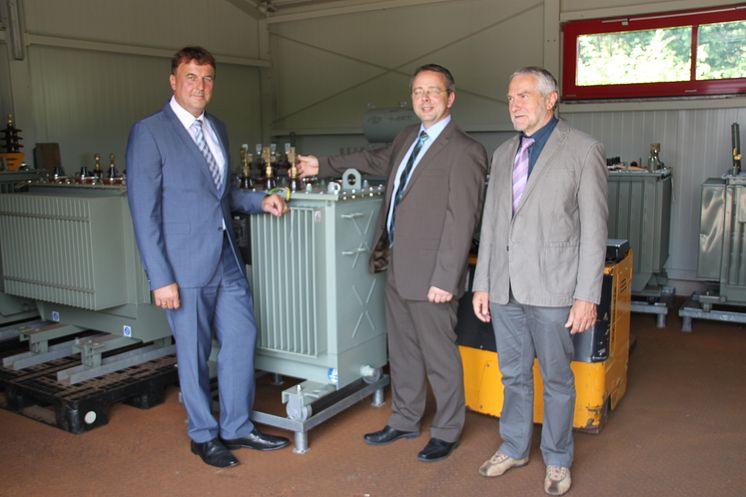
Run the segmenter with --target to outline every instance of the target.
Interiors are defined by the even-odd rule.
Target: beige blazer
[[[412,174],[396,212],[395,242],[389,271],[394,271],[396,289],[403,298],[413,300],[427,300],[428,288],[434,286],[458,296],[464,294],[467,260],[474,232],[477,227],[482,206],[487,160],[485,148],[463,132],[451,121],[423,156]],[[387,177],[386,197],[379,214],[372,242],[373,247],[386,233],[386,223],[396,172],[406,153],[418,134],[419,124],[406,128],[398,134],[391,145],[377,150],[345,155],[319,158],[321,176],[327,176],[334,172],[339,174],[351,167],[372,175]]]
[[[574,298],[599,304],[607,239],[607,173],[603,144],[560,120],[549,138],[530,175],[516,213],[512,216],[512,166],[519,144],[518,134],[504,143],[494,152],[480,236],[480,246],[473,290],[489,292],[489,301],[501,304],[508,303],[510,289],[518,302],[529,305],[555,307],[572,305]]]

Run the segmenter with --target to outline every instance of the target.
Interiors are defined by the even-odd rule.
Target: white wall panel
[[[243,66],[218,63],[213,99],[207,110],[225,122],[229,132],[231,163],[232,171],[240,171],[239,151],[242,143],[252,144],[261,141],[260,69]]]
[[[633,112],[564,113],[562,118],[606,143],[607,156],[620,156],[626,163],[641,158],[645,162],[649,152],[649,143],[661,143],[661,159],[673,169],[673,189],[670,252],[670,257],[666,266],[672,279],[696,280],[701,185],[707,178],[720,176],[731,167],[730,147],[730,126],[734,121],[742,124],[742,144],[744,140],[743,126],[746,126],[746,108],[726,109]]]
[[[250,57],[258,57],[257,22],[229,2],[222,0],[203,1],[199,0],[138,0],[116,1],[84,0],[26,0],[24,6],[27,32],[39,35],[149,47],[175,49],[192,44],[201,44],[216,54]]]
[[[34,109],[34,119],[38,142],[56,142],[60,144],[63,165],[70,176],[83,164],[92,165],[92,156],[96,151],[107,157],[111,151],[116,154],[120,167],[124,167],[124,153],[130,126],[136,121],[162,107],[171,95],[168,79],[170,60],[164,58],[146,57],[43,47],[32,47],[29,51]],[[231,155],[236,162],[241,141],[256,141],[260,135],[260,122],[258,114],[251,112],[259,108],[258,69],[224,64],[218,66],[214,99],[209,109],[228,124],[232,145]]]
[[[453,114],[462,127],[477,130],[509,127],[504,101],[505,83],[509,74],[521,65],[542,63],[543,57],[543,2],[539,0],[522,4],[489,0],[468,0],[270,24],[271,46],[276,94],[276,115],[274,127],[277,132],[294,131],[316,133],[333,129],[350,132],[360,132],[364,113],[369,104],[378,107],[397,107],[401,101],[409,102],[408,83],[411,71],[423,63],[436,62],[451,69],[457,81],[457,101]],[[520,37],[520,45],[513,42]]]
[[[5,118],[12,108],[11,102],[9,70],[7,51],[7,47],[4,42],[0,42],[0,123],[0,127],[4,127]]]

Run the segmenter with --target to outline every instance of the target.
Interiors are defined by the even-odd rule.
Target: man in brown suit
[[[482,205],[487,158],[484,147],[455,126],[450,117],[450,110],[455,100],[455,85],[451,73],[441,65],[429,64],[414,71],[410,86],[413,108],[421,123],[406,128],[398,134],[391,145],[377,150],[332,157],[299,156],[299,169],[302,176],[339,174],[352,166],[365,173],[387,177],[387,194],[379,215],[373,242],[377,249],[370,260],[373,271],[387,268],[385,299],[390,370],[392,378],[392,414],[383,430],[364,435],[364,441],[371,445],[385,445],[402,438],[417,438],[426,400],[426,378],[431,386],[438,406],[431,427],[431,439],[417,457],[421,461],[428,462],[446,459],[457,444],[465,419],[462,367],[454,330],[458,299],[464,293],[467,259],[474,230],[477,225]]]

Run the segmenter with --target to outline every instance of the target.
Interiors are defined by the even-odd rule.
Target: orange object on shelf
[[[0,153],[0,158],[6,159],[7,169],[9,171],[18,171],[24,159],[24,153],[20,152],[13,153]]]

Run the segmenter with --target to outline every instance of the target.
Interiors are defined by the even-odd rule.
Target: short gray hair
[[[550,72],[543,68],[535,66],[526,66],[514,72],[510,77],[510,82],[515,77],[519,75],[532,75],[536,77],[538,82],[538,90],[543,96],[547,96],[553,92],[559,93],[557,81],[553,75]]]

